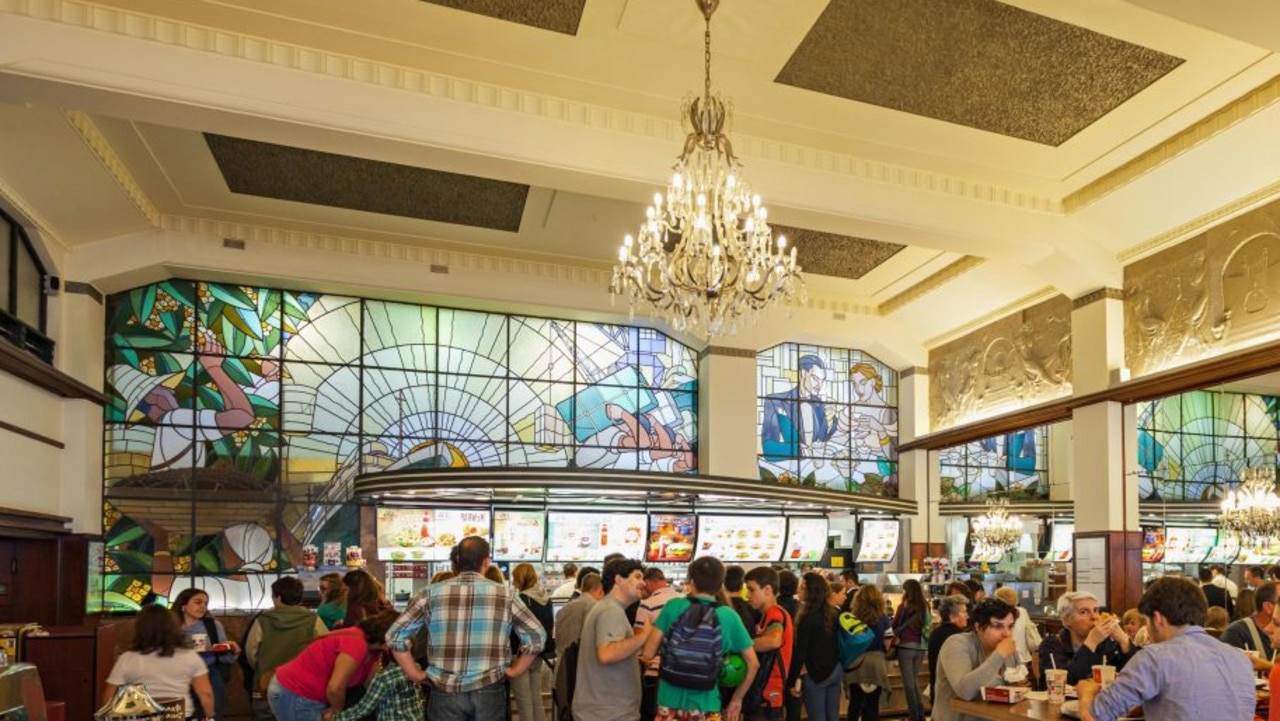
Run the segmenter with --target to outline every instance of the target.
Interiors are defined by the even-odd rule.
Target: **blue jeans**
[[[447,693],[437,689],[432,689],[428,704],[427,717],[432,721],[499,721],[507,717],[507,684],[499,682],[474,691],[454,693]]]
[[[212,710],[200,708],[201,704],[198,697],[192,694],[199,713],[205,718],[212,718],[222,721],[226,694],[225,683],[222,679],[217,663],[207,664],[208,674],[208,679],[211,685],[215,708]]]
[[[280,685],[278,679],[273,677],[270,683],[267,693],[268,702],[272,712],[278,721],[321,721],[321,714],[328,706],[327,702],[318,702],[298,695]]]
[[[802,694],[807,715],[808,721],[839,721],[839,711],[841,684],[843,672],[838,664],[828,678],[816,682],[811,674],[803,677],[802,686]]]
[[[899,646],[897,653],[908,709],[910,721],[924,721],[925,716],[919,681],[919,674],[923,658],[926,653],[925,649],[907,648]]]

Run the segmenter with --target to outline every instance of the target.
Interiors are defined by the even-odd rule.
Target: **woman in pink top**
[[[347,689],[361,685],[368,679],[379,655],[385,651],[385,635],[398,616],[396,611],[385,611],[362,619],[355,627],[339,629],[315,639],[294,659],[278,667],[269,685],[267,695],[270,708],[278,721],[321,721],[321,715],[326,709],[339,710],[343,708]]]

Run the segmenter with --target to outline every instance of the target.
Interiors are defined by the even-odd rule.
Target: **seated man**
[[[1103,691],[1090,678],[1077,683],[1082,721],[1114,721],[1134,706],[1142,705],[1146,719],[1174,720],[1209,719],[1216,721],[1251,721],[1255,712],[1254,675],[1248,659],[1237,650],[1209,636],[1202,627],[1208,606],[1204,595],[1193,581],[1182,577],[1166,576],[1157,579],[1142,596],[1137,609],[1151,620],[1149,626],[1153,642],[1140,650],[1117,676],[1113,684]]]
[[[1092,666],[1102,664],[1104,657],[1109,665],[1122,668],[1132,654],[1135,647],[1115,616],[1103,618],[1098,615],[1099,602],[1096,596],[1086,590],[1065,594],[1059,598],[1057,610],[1064,629],[1060,633],[1045,637],[1039,649],[1041,678],[1039,683],[1044,686],[1044,671],[1053,668],[1068,670],[1067,684],[1074,684],[1079,680],[1092,677]]]

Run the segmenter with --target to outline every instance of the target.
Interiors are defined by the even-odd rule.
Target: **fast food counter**
[[[901,532],[896,516],[915,511],[916,501],[853,494],[822,488],[789,486],[746,479],[628,472],[452,469],[372,474],[356,479],[354,491],[358,499],[374,506],[374,546],[363,548],[364,556],[387,566],[388,594],[393,598],[412,595],[435,571],[447,567],[450,552],[461,538],[476,534],[490,540],[493,562],[508,570],[523,562],[533,563],[548,587],[558,584],[564,563],[598,567],[606,556],[616,553],[651,564],[682,569],[692,560],[705,555],[745,566],[779,563],[818,565],[829,548],[833,517],[858,529],[858,563],[888,564],[898,558]]]

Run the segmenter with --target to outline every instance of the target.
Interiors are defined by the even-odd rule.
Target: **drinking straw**
[[[1057,670],[1055,657],[1051,654],[1050,657],[1053,670]]]

